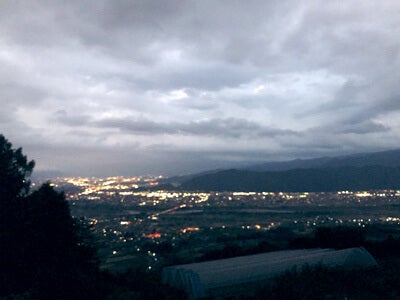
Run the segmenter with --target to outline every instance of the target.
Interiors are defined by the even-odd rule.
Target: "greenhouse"
[[[207,296],[211,290],[227,287],[232,287],[238,285],[259,282],[276,276],[295,267],[311,266],[320,265],[328,267],[341,267],[349,269],[356,268],[372,267],[378,265],[370,253],[363,248],[350,248],[345,250],[323,249],[312,249],[280,251],[211,261],[199,263],[172,266],[164,268],[162,274],[163,283],[177,288],[185,290],[189,297],[194,299]]]

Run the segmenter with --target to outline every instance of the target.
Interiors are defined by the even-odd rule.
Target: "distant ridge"
[[[259,192],[263,191],[274,192],[325,192],[343,190],[357,190],[400,189],[400,167],[370,166],[364,166],[362,167],[346,167],[310,169],[298,169],[283,171],[273,171],[265,172],[241,170],[227,170],[212,174],[199,176],[183,183],[180,188],[184,190],[219,191],[250,191]]]
[[[259,171],[281,171],[295,169],[322,168],[328,167],[351,166],[356,166],[360,167],[365,166],[372,166],[376,165],[392,167],[395,166],[400,166],[400,148],[395,150],[392,150],[369,153],[362,153],[344,156],[328,157],[323,157],[311,159],[297,159],[288,161],[272,162],[268,162],[250,166],[242,169],[244,170]]]
[[[347,190],[394,189],[400,189],[400,150],[387,151],[336,157],[327,157],[304,160],[296,160],[285,162],[273,162],[261,164],[242,169],[223,170],[190,177],[181,184],[180,188],[187,190],[232,191],[251,191],[292,192],[313,191],[317,192]]]
[[[199,176],[207,175],[217,173],[221,171],[223,171],[223,169],[217,169],[213,170],[210,170],[198,173],[193,174],[181,175],[170,177],[163,179],[159,180],[161,184],[170,185],[173,187],[179,186],[180,185],[184,182],[189,181],[189,180]]]

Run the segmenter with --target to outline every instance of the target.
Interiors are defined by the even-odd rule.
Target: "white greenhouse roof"
[[[259,281],[274,277],[296,266],[313,265],[321,264],[322,266],[333,267],[338,266],[348,268],[369,267],[377,265],[375,260],[368,251],[363,248],[351,248],[343,250],[323,249],[312,249],[280,251],[211,261],[190,264],[171,266],[163,269],[162,277],[163,283],[178,288],[185,290],[188,295],[192,298],[200,298],[206,296],[208,291],[212,289]]]

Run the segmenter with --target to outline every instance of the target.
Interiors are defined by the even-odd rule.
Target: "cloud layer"
[[[189,1],[174,0],[162,1],[69,1],[65,3],[50,1],[5,1],[0,2],[0,130],[14,145],[24,147],[25,153],[37,161],[37,169],[59,169],[66,174],[95,175],[132,175],[152,173],[176,174],[263,160],[279,160],[389,149],[398,147],[400,135],[400,55],[400,4],[396,1],[377,2],[373,1]]]

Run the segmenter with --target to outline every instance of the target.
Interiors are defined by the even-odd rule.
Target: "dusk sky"
[[[0,132],[16,147],[22,147],[29,158],[36,160],[36,170],[58,170],[67,175],[91,176],[156,174],[173,175],[252,163],[376,151],[400,148],[400,1],[247,1],[169,1],[107,1],[33,1],[0,0]]]

